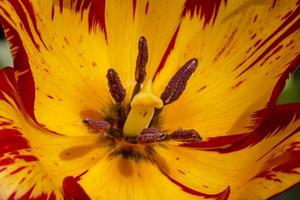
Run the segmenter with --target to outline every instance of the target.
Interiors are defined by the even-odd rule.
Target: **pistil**
[[[152,81],[150,80],[149,79],[138,94],[134,96],[131,102],[131,109],[128,115],[124,126],[123,131],[124,136],[131,137],[136,137],[140,133],[144,130],[142,129],[148,128],[154,114],[155,107],[156,108],[162,108],[163,104],[162,100],[153,93],[152,88]]]

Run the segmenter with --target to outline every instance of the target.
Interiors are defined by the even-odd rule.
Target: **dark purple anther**
[[[110,129],[110,124],[107,122],[103,120],[95,120],[88,118],[84,119],[82,121],[87,127],[96,131],[104,131]]]
[[[146,65],[148,61],[148,50],[147,43],[146,39],[142,36],[143,37],[140,37],[138,45],[138,50],[139,50],[137,59],[136,64],[135,79],[138,83],[142,83],[144,80],[146,76]]]
[[[157,142],[163,141],[166,137],[166,134],[159,130],[160,129],[152,128],[145,128],[140,134],[137,138],[137,142],[141,144],[147,144]]]
[[[161,98],[165,105],[169,104],[177,100],[183,92],[184,91],[188,81],[190,77],[196,69],[198,65],[198,62],[196,58],[194,58],[190,60],[179,69],[173,77],[172,77],[167,86],[161,95]]]
[[[110,89],[110,92],[112,96],[117,103],[121,103],[124,99],[126,94],[126,91],[123,86],[117,73],[114,69],[109,69],[107,73],[108,84]]]
[[[202,140],[202,139],[198,133],[198,132],[193,129],[188,130],[184,130],[180,129],[178,130],[177,130],[172,133],[171,132],[170,138],[176,140],[190,140],[195,141]]]

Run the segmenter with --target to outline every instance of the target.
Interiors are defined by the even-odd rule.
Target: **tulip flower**
[[[94,200],[188,199],[248,200],[267,199],[284,191],[300,182],[300,103],[277,105],[277,100],[289,76],[300,63],[299,51],[300,47],[300,4],[298,0],[142,0],[0,0],[0,21],[10,44],[15,66],[0,70],[0,199],[53,199]]]

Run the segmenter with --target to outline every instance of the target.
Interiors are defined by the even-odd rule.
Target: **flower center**
[[[131,144],[149,144],[169,140],[189,141],[192,142],[202,140],[198,133],[195,129],[185,130],[179,129],[171,133],[167,133],[155,127],[155,124],[163,107],[177,100],[183,92],[189,79],[197,67],[198,63],[197,59],[194,58],[185,63],[175,74],[170,80],[160,97],[155,95],[152,89],[152,80],[145,80],[146,76],[146,66],[148,59],[148,51],[146,39],[142,36],[139,40],[138,47],[139,52],[137,58],[135,76],[136,84],[133,91],[129,105],[125,105],[124,101],[126,94],[126,92],[117,73],[114,69],[109,69],[107,73],[107,79],[111,95],[115,102],[115,113],[117,119],[110,122],[103,120],[90,119],[90,118],[83,119],[83,123],[89,128],[97,132],[102,132],[107,137],[117,140],[124,141]]]

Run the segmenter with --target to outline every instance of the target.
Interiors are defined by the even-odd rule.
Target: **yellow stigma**
[[[143,129],[148,127],[151,121],[154,114],[155,108],[161,108],[163,107],[163,103],[161,99],[159,97],[155,96],[152,90],[152,81],[148,80],[143,87],[139,93],[134,96],[131,102],[131,109],[129,113],[124,126],[123,131],[124,136],[133,137],[137,136]]]

